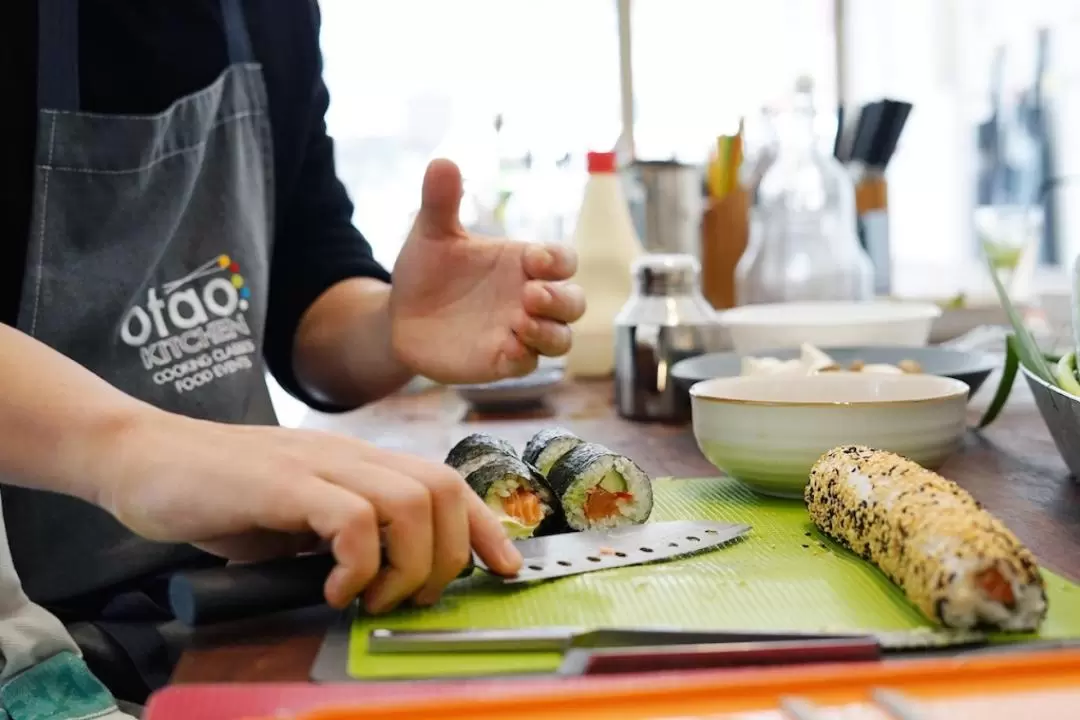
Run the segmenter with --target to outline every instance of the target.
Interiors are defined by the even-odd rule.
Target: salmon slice
[[[591,520],[601,520],[612,516],[618,513],[618,500],[632,500],[632,493],[626,492],[610,492],[599,486],[594,486],[587,491],[584,512],[586,517]]]
[[[543,511],[539,497],[534,493],[524,488],[518,488],[509,496],[502,499],[504,511],[510,516],[527,526],[533,526],[539,524],[543,519]]]
[[[988,598],[1009,607],[1014,606],[1015,598],[1010,585],[997,568],[991,568],[977,575],[975,579],[978,585],[986,594]]]

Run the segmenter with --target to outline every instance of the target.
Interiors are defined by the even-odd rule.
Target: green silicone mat
[[[763,498],[727,477],[705,479],[656,481],[654,520],[701,519],[749,523],[754,527],[743,540],[711,552],[657,564],[616,569],[523,586],[504,586],[482,573],[453,585],[436,607],[356,620],[351,631],[347,673],[357,680],[452,677],[554,671],[562,658],[558,653],[495,653],[371,655],[366,652],[366,636],[372,628],[421,629],[541,626],[640,627],[834,632],[907,630],[933,627],[890,581],[874,567],[817,533],[802,502]],[[1080,636],[1080,587],[1047,572],[1050,613],[1038,637],[1048,639]]]

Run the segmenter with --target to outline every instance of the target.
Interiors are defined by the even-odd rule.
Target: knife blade
[[[368,635],[367,651],[372,654],[529,652],[561,652],[571,649],[592,649],[758,642],[794,642],[814,640],[829,640],[874,639],[869,634],[823,634],[792,632],[743,631],[701,631],[677,629],[641,629],[556,627],[547,626],[530,628],[507,628],[452,630],[411,630],[372,629]]]
[[[714,549],[746,535],[752,529],[750,525],[695,520],[650,523],[604,531],[597,530],[562,534],[516,541],[515,545],[523,556],[522,568],[517,575],[501,579],[506,584],[530,582],[661,561]],[[486,569],[479,560],[477,566]]]

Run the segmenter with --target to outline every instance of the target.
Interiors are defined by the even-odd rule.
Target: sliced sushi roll
[[[516,539],[532,537],[547,530],[554,525],[562,525],[561,509],[551,490],[536,470],[519,458],[504,454],[490,459],[467,476],[466,482],[495,514],[511,538]]]
[[[450,450],[444,463],[454,468],[465,478],[492,459],[499,457],[506,457],[517,458],[517,452],[511,444],[495,436],[484,433],[474,433],[462,439]]]
[[[1003,523],[982,508],[971,495],[955,483],[900,456],[860,446],[846,446],[830,450],[814,464],[804,496],[812,521],[826,534],[874,564],[904,591],[909,600],[929,619],[949,628],[1033,631],[1046,617],[1048,606],[1044,582],[1034,556]]]
[[[549,428],[536,433],[527,443],[521,458],[536,467],[545,477],[549,474],[551,467],[564,455],[570,450],[584,442],[583,440],[568,430],[561,428]]]
[[[648,519],[653,507],[652,479],[632,461],[602,446],[590,443],[580,443],[565,453],[552,467],[548,475],[548,483],[562,507],[567,525],[574,530],[606,529],[633,524],[642,524]]]

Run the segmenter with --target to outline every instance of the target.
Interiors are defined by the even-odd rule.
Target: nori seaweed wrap
[[[543,430],[535,434],[527,443],[521,458],[536,467],[545,478],[549,474],[551,467],[564,455],[571,449],[584,442],[581,438],[568,430],[556,427]]]
[[[495,436],[484,433],[474,433],[462,439],[450,450],[444,463],[455,469],[465,478],[493,458],[505,456],[517,459],[517,452],[511,444]]]
[[[652,479],[631,460],[597,444],[581,443],[566,452],[552,467],[547,477],[548,484],[562,507],[567,524],[572,530],[605,529],[646,522],[653,508]]]

